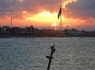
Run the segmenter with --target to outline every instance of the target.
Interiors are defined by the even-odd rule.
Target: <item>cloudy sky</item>
[[[60,7],[60,4],[62,4],[62,23],[63,21],[62,26],[64,28],[74,28],[82,30],[84,29],[85,30],[95,30],[95,3],[94,5],[95,1],[95,0],[0,0],[0,26],[10,26],[10,19],[13,18],[13,26],[17,26],[22,27],[33,25],[35,27],[47,27],[51,26],[55,28],[58,27],[60,23],[60,21],[57,17]],[[55,25],[56,27],[54,27]]]

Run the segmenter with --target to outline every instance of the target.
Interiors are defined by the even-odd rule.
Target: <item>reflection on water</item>
[[[0,39],[0,70],[46,70],[48,65],[48,59],[46,59],[46,55],[49,55],[50,53],[50,46],[54,45],[55,42],[56,50],[53,56],[54,56],[54,60],[53,58],[51,65],[51,70],[95,70],[95,45],[94,41],[95,43],[95,38],[90,38],[84,37],[86,38],[80,37],[71,37],[67,38],[4,38]]]

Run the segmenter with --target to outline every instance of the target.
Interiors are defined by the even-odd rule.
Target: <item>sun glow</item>
[[[48,11],[45,10],[36,14],[25,11],[22,12],[23,16],[24,19],[25,17],[25,21],[30,22],[28,23],[33,24],[38,23],[35,25],[40,26],[49,26],[56,27],[60,26],[60,19],[58,19],[57,14],[58,16],[58,12],[54,12],[52,13]],[[79,25],[73,22],[77,22],[75,21],[80,19],[67,18],[63,17],[63,14],[62,16],[62,25],[68,27],[66,26],[71,26],[71,25],[74,26]],[[66,22],[67,24],[65,24]],[[67,25],[68,23],[69,25]]]
[[[57,17],[57,13],[56,12],[52,13],[51,13],[48,11],[42,11],[44,12],[40,12],[40,13],[29,16],[26,16],[25,19],[28,20],[41,22],[52,22],[53,23],[58,21]]]
[[[67,26],[72,27],[70,26],[72,25],[68,24],[63,25],[66,27]]]
[[[50,26],[52,26],[56,27],[57,25],[58,24],[54,23]]]
[[[58,29],[58,25],[56,23],[54,23],[52,24],[51,25],[54,30],[57,30]]]

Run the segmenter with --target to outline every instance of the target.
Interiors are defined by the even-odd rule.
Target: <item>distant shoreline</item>
[[[2,26],[4,27],[0,27],[0,38],[5,38],[18,37],[95,37],[95,31],[83,31],[85,30],[78,31],[78,30],[73,28],[71,29],[65,29],[61,31],[60,30],[48,29],[39,29],[32,26],[27,27],[23,28],[19,27],[14,27],[10,28],[9,26]]]
[[[67,36],[59,36],[61,35],[56,36],[44,35],[28,35],[30,34],[24,35],[26,34],[20,35],[12,35],[8,34],[10,35],[6,34],[8,35],[0,35],[0,38],[11,38],[16,37],[14,38],[18,37],[16,38],[21,37],[95,37],[95,36],[69,36],[71,35]]]

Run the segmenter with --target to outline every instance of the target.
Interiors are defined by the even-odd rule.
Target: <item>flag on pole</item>
[[[62,9],[61,6],[58,14],[58,20],[61,15]]]

